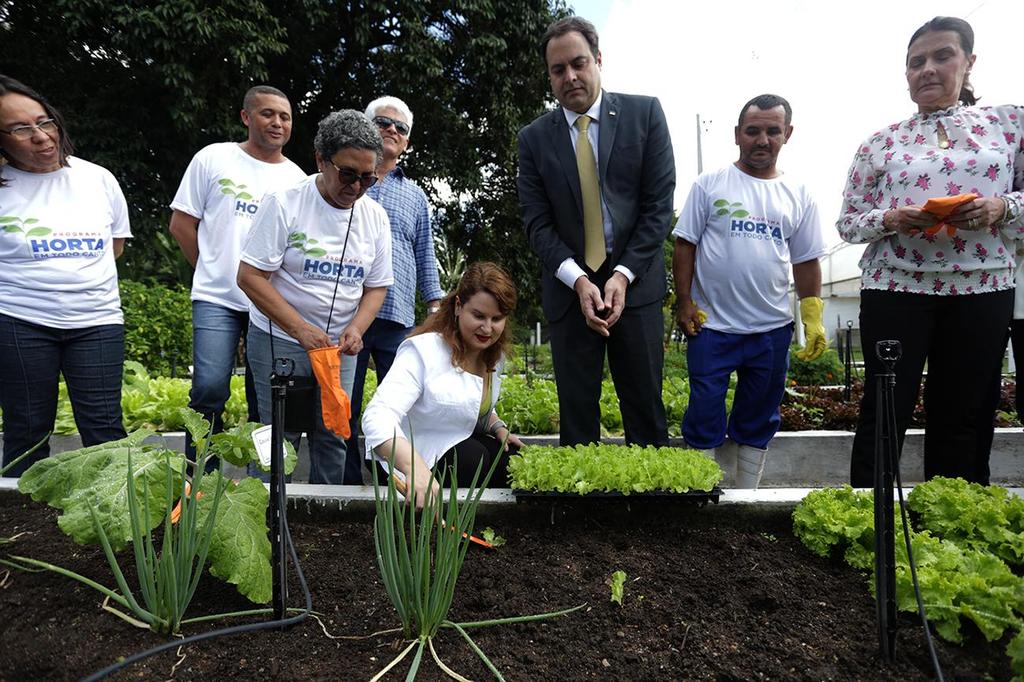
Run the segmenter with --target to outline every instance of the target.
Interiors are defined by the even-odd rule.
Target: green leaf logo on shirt
[[[248,201],[253,199],[253,195],[245,191],[248,185],[242,184],[236,184],[231,180],[227,178],[222,178],[218,182],[222,194],[228,195],[240,200]]]
[[[22,234],[25,239],[49,235],[53,230],[47,227],[36,225],[40,221],[35,218],[22,219],[16,216],[0,216],[0,228],[4,233],[13,234]]]
[[[325,249],[318,247],[308,248],[319,243],[318,240],[308,238],[304,232],[293,232],[288,235],[288,242],[287,246],[301,251],[306,255],[312,257],[322,257],[328,253]]]
[[[728,215],[733,218],[743,218],[748,216],[749,212],[743,209],[741,202],[730,202],[726,199],[718,199],[712,205],[717,208],[716,215],[721,216]]]

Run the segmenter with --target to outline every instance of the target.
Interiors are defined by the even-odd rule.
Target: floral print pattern
[[[919,114],[875,133],[860,145],[848,174],[842,210],[836,226],[845,242],[869,244],[860,262],[863,288],[937,295],[960,295],[1008,289],[1014,287],[1014,239],[1024,239],[1024,217],[984,231],[958,231],[951,235],[944,229],[931,236],[921,233],[913,237],[888,231],[881,222],[885,211],[904,205],[922,205],[930,198],[971,192],[983,196],[1009,195],[1024,203],[1024,106],[978,107],[957,106],[929,114]],[[939,147],[939,125],[945,130],[949,148]]]

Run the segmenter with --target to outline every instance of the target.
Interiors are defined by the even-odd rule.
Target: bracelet
[[[508,427],[506,423],[502,419],[498,419],[490,425],[487,432],[489,436],[490,435],[496,437],[498,429],[503,428],[507,429]]]
[[[882,227],[886,230],[892,232],[899,232],[896,226],[889,227],[886,222],[887,217],[891,214],[894,216],[894,221],[897,213],[896,209],[890,209],[882,213]]]

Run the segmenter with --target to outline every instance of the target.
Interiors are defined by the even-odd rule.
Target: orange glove
[[[307,350],[312,368],[320,388],[322,417],[325,427],[337,435],[347,439],[351,437],[350,421],[351,417],[351,405],[349,397],[340,384],[341,357],[338,346]]]
[[[926,203],[923,207],[924,211],[942,218],[946,218],[956,209],[960,206],[976,199],[978,195],[971,193],[952,196],[928,199]],[[949,237],[954,235],[956,227],[947,224],[942,220],[940,220],[931,227],[923,231],[929,236],[937,234],[945,225]]]

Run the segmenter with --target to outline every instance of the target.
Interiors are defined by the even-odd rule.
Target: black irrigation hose
[[[283,510],[283,526],[290,553],[305,599],[305,611],[295,616],[279,620],[229,627],[198,634],[179,640],[171,641],[133,655],[93,674],[83,680],[83,682],[95,682],[104,679],[111,674],[139,661],[167,650],[209,639],[268,629],[289,627],[303,621],[312,610],[311,594],[306,583],[292,540],[287,522],[286,510]]]
[[[897,465],[894,471],[899,500],[901,515],[901,519],[908,556],[908,562],[910,570],[920,617],[922,621],[925,637],[937,682],[944,682],[942,671],[935,649],[926,614],[917,576],[916,565],[912,552],[909,528],[899,466]]]

